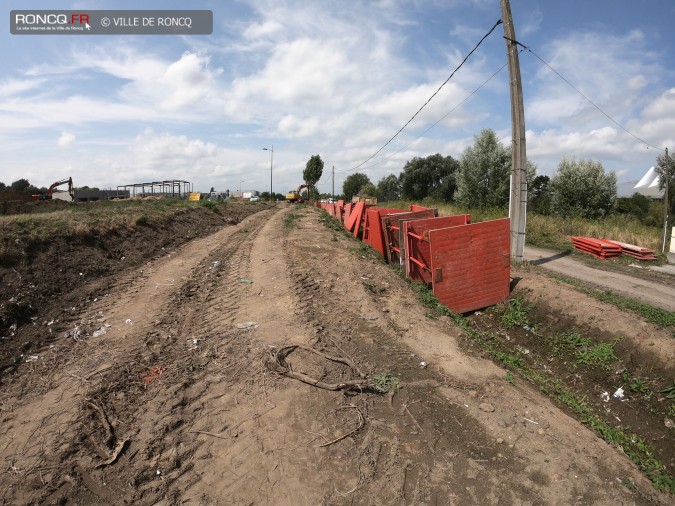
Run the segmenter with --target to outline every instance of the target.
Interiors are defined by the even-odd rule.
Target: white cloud
[[[291,114],[287,115],[278,122],[277,131],[282,138],[297,138],[306,137],[317,134],[320,130],[320,122],[318,118],[313,117],[302,119],[298,118]]]
[[[73,145],[76,139],[75,135],[69,132],[65,131],[63,131],[60,136],[57,142],[60,147],[64,148],[69,147]]]

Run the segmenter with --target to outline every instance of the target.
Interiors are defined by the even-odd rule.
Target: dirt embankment
[[[160,255],[105,280],[78,279],[68,294],[59,298],[31,324],[18,328],[17,335],[51,333],[47,346],[30,348],[35,357],[3,372],[0,405],[2,420],[0,455],[8,467],[0,482],[8,503],[126,503],[143,504],[191,502],[199,504],[668,504],[669,497],[659,494],[629,459],[564,413],[524,381],[504,382],[505,371],[469,348],[464,333],[447,318],[430,315],[404,280],[350,239],[321,225],[316,210],[283,206],[256,214],[178,248],[165,247]],[[360,379],[359,370],[380,385],[400,382],[401,391],[385,395],[370,389],[331,392],[279,374],[274,355],[284,345],[302,345],[286,357],[291,369],[323,383],[337,385]]]

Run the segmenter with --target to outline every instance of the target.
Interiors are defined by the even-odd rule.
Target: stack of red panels
[[[652,260],[656,260],[657,258],[654,250],[630,244],[620,242],[616,241],[607,241],[613,243],[619,246],[623,254],[628,255],[643,261]]]
[[[603,259],[620,256],[622,252],[621,246],[614,242],[600,239],[585,237],[571,237],[573,245],[575,248]]]

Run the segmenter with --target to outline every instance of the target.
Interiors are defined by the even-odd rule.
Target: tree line
[[[458,160],[437,153],[424,158],[415,157],[407,162],[398,176],[390,174],[373,184],[365,173],[354,173],[347,177],[343,185],[343,195],[348,199],[359,192],[375,196],[381,201],[430,199],[439,202],[454,203],[468,209],[503,208],[508,206],[510,191],[510,178],[512,161],[511,148],[500,143],[495,132],[490,129],[483,129],[474,139],[474,144],[466,148]],[[540,214],[551,214],[566,217],[579,216],[594,219],[602,218],[613,212],[633,213],[645,221],[648,215],[652,200],[637,193],[629,199],[617,199],[617,180],[614,171],[606,172],[601,162],[592,160],[563,158],[552,176],[536,175],[537,169],[535,164],[528,160],[526,169],[528,189],[528,210]],[[666,175],[666,158],[660,155],[657,159],[657,172]],[[670,169],[670,187],[675,189],[675,170]],[[672,191],[669,200],[671,207],[675,201]]]

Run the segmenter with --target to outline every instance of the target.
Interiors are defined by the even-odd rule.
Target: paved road
[[[568,253],[559,253],[538,248],[526,247],[524,253],[525,260],[555,272],[599,286],[617,294],[643,301],[648,304],[671,311],[675,311],[675,282],[666,284],[647,280],[621,273],[592,268],[570,257]]]

